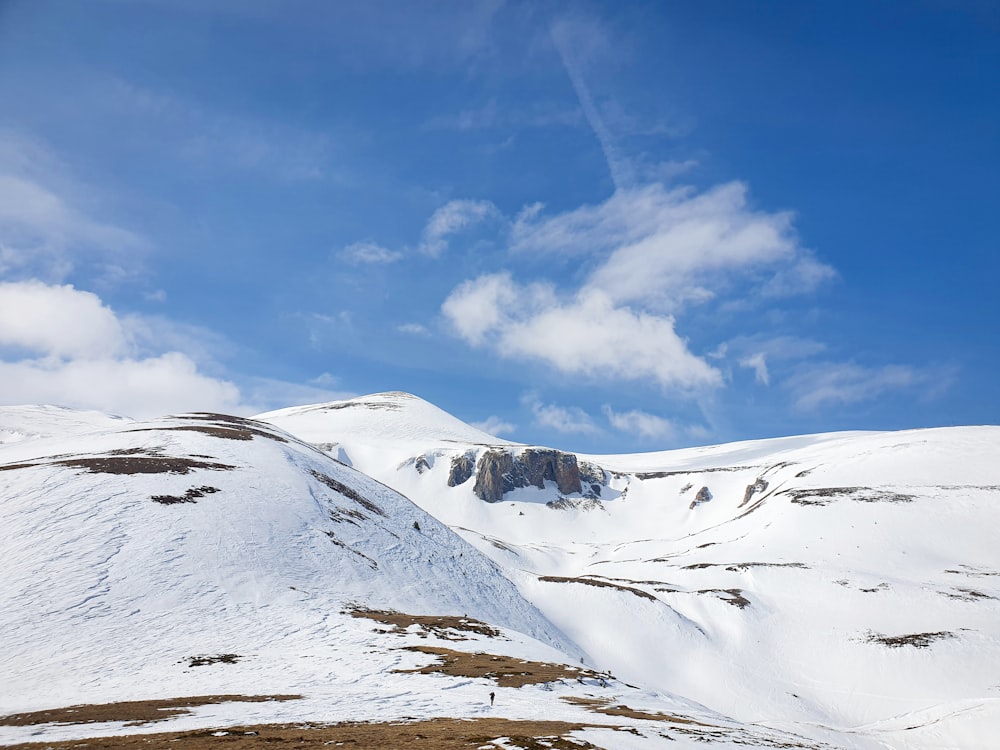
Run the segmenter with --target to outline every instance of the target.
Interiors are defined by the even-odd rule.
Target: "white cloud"
[[[543,404],[536,395],[528,394],[523,399],[526,405],[531,409],[536,425],[550,428],[562,433],[573,434],[595,434],[600,432],[588,414],[578,407],[563,407],[552,404]]]
[[[192,360],[179,352],[170,352],[157,357],[138,359],[93,358],[70,360],[24,360],[13,362],[0,361],[0,386],[5,403],[48,403],[79,408],[91,408],[138,418],[159,416],[167,413],[200,410],[242,413],[239,390],[234,384],[201,374]]]
[[[471,426],[482,431],[495,436],[499,436],[505,434],[513,434],[516,430],[516,425],[504,420],[500,416],[491,415],[484,421],[471,423]]]
[[[487,219],[501,216],[493,202],[481,200],[453,200],[436,210],[429,219],[424,229],[419,249],[423,253],[432,257],[438,257],[447,250],[449,238]]]
[[[608,296],[593,289],[586,289],[568,299],[561,299],[550,284],[517,285],[507,273],[480,276],[459,286],[443,303],[442,312],[460,336],[473,346],[489,346],[502,357],[541,361],[561,371],[604,379],[653,380],[664,387],[687,390],[721,385],[721,374],[687,349],[686,342],[676,334],[672,318],[614,306]]]
[[[668,189],[659,183],[618,191],[601,204],[588,205],[550,217],[543,216],[538,204],[519,214],[511,230],[511,249],[516,253],[553,253],[590,256],[600,261],[585,283],[608,294],[615,303],[640,304],[666,312],[710,299],[737,280],[761,284],[761,293],[772,295],[809,292],[835,273],[800,247],[792,227],[792,215],[786,212],[767,213],[749,208],[746,185],[734,181],[701,193],[687,187]]]
[[[367,264],[388,264],[400,260],[404,255],[400,252],[390,250],[372,241],[364,241],[353,243],[345,247],[338,253],[338,257],[346,262],[354,265]]]
[[[755,379],[757,383],[765,385],[770,385],[770,377],[766,361],[766,355],[762,352],[758,352],[739,360],[739,365],[745,368],[752,369],[755,374]]]
[[[176,411],[207,410],[245,412],[238,389],[233,383],[204,374],[189,355],[173,350],[144,356],[136,351],[134,319],[121,319],[94,294],[67,286],[50,286],[37,281],[0,283],[0,395],[5,403],[50,403],[80,408],[91,408],[138,417],[148,417]]]
[[[928,382],[927,375],[909,366],[893,365],[878,367],[867,367],[849,363],[823,363],[803,368],[786,382],[786,386],[792,393],[796,407],[802,410],[815,410],[822,407],[857,403],[873,399],[890,392],[908,389]]]
[[[625,412],[616,412],[608,405],[604,405],[603,410],[610,424],[617,430],[636,434],[643,438],[658,439],[669,439],[675,436],[677,430],[671,421],[639,410],[633,410]]]
[[[77,290],[70,286],[50,286],[37,281],[0,283],[0,346],[25,350],[37,356],[59,358],[99,359],[119,355],[125,348],[126,340],[122,326],[112,311],[94,294]]]

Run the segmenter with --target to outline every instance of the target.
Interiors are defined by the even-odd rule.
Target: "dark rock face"
[[[514,484],[514,463],[512,455],[508,451],[500,450],[487,450],[479,460],[474,492],[476,496],[487,502],[494,503],[502,500],[504,492],[525,484]]]
[[[546,480],[555,482],[561,494],[582,493],[580,469],[575,455],[550,449],[528,448],[515,455],[507,450],[492,449],[485,452],[479,459],[474,493],[486,502],[499,502],[505,493],[517,488],[531,486],[543,488]]]
[[[707,486],[703,486],[698,492],[688,508],[693,509],[697,506],[711,500],[713,496],[711,492]]]
[[[754,483],[746,487],[744,498],[738,507],[742,507],[747,504],[755,493],[762,492],[766,490],[768,486],[768,482],[762,478],[758,478]]]
[[[474,453],[468,452],[460,456],[453,457],[448,480],[448,486],[456,486],[462,484],[470,479],[475,469]]]

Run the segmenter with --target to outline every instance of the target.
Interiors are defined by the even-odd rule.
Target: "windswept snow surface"
[[[48,405],[27,405],[23,406],[0,406],[0,444],[4,444],[51,437],[84,434],[104,429],[112,429],[130,422],[129,418],[107,415],[101,412],[80,410]]]
[[[221,415],[184,415],[146,422],[130,422],[88,433],[0,445],[0,744],[83,739],[90,737],[279,722],[394,721],[440,717],[552,720],[629,727],[629,733],[597,728],[580,732],[599,747],[685,748],[820,747],[783,731],[744,725],[680,697],[580,671],[577,648],[532,606],[492,561],[400,494],[270,425]],[[204,705],[187,715],[140,725],[118,722],[60,725],[4,726],[3,715],[92,703],[240,694],[303,696],[297,700]],[[405,649],[417,644],[569,665],[579,677],[542,685],[500,688],[490,679],[403,672],[434,663],[437,658]],[[349,613],[358,606],[432,615],[468,615],[500,628],[499,633],[424,632],[416,624],[401,632]],[[598,715],[562,698],[589,698],[646,712],[651,718]],[[489,692],[497,693],[497,706],[488,705]]]
[[[683,696],[744,721],[806,733],[831,730],[844,742],[898,748],[993,748],[1000,721],[1000,427],[973,427],[816,435],[626,456],[579,456],[606,469],[599,503],[572,496],[555,508],[546,504],[560,497],[555,487],[515,489],[494,505],[473,496],[473,481],[448,487],[451,458],[470,452],[477,457],[497,439],[463,439],[454,419],[410,395],[382,394],[354,401],[381,404],[380,409],[305,407],[262,416],[292,433],[340,452],[357,468],[402,492],[501,564],[526,597],[577,643],[588,662],[629,682]]]

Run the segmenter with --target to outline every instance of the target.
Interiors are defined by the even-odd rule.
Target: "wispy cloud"
[[[474,422],[470,425],[476,428],[491,435],[499,436],[506,434],[513,434],[516,430],[516,425],[496,415],[492,415],[480,422]]]
[[[451,115],[440,115],[430,119],[425,126],[428,130],[447,130],[466,131],[500,129],[544,128],[555,127],[575,127],[584,122],[582,112],[576,107],[568,108],[560,107],[548,102],[525,105],[521,102],[510,102],[500,106],[496,98],[492,98],[480,106],[467,108]]]
[[[783,384],[791,393],[796,407],[806,412],[832,406],[853,404],[872,400],[888,394],[910,391],[915,388],[929,388],[934,386],[934,380],[946,381],[947,373],[931,373],[914,367],[902,365],[866,366],[850,363],[825,362],[805,365]]]
[[[419,248],[420,252],[432,257],[438,257],[446,251],[451,237],[469,229],[479,223],[500,216],[500,212],[492,202],[484,200],[452,200],[434,212],[425,226]]]
[[[94,218],[94,201],[101,191],[77,181],[51,151],[35,139],[10,131],[0,131],[0,272],[9,277],[38,277],[52,281],[66,280],[83,261],[97,268],[97,275],[106,279],[127,278],[140,263],[141,255],[149,249],[149,243],[143,236],[112,221]]]
[[[352,265],[387,264],[400,260],[403,256],[402,252],[390,250],[370,240],[350,244],[342,249],[337,254],[338,258]]]
[[[630,162],[624,155],[597,106],[585,81],[585,65],[592,57],[607,48],[609,42],[602,26],[594,20],[581,17],[565,17],[555,20],[551,27],[551,36],[586,118],[601,146],[615,188],[620,189],[631,184],[634,178],[634,171]]]
[[[687,304],[706,301],[725,289],[734,279],[757,284],[759,294],[807,293],[834,273],[799,245],[789,212],[766,212],[749,208],[745,183],[730,182],[699,193],[687,187],[669,189],[658,182],[617,192],[601,204],[584,206],[548,217],[536,206],[516,217],[511,230],[511,249],[516,253],[549,253],[600,258],[601,262],[588,279],[587,285],[602,290],[617,303],[644,304],[660,310],[676,310]],[[809,264],[813,272],[796,275],[788,271]]]
[[[765,386],[770,384],[770,376],[766,360],[766,354],[762,352],[757,352],[739,360],[739,366],[750,369],[754,371],[756,382]]]
[[[589,415],[584,410],[574,406],[566,407],[543,403],[536,394],[526,394],[522,400],[531,410],[536,425],[553,429],[561,433],[592,435],[601,432]]]
[[[423,324],[410,322],[398,325],[396,329],[398,331],[409,335],[420,336],[430,336],[430,330]]]
[[[328,135],[300,128],[284,120],[268,120],[243,114],[235,114],[167,92],[145,87],[123,78],[98,82],[95,97],[103,97],[105,106],[117,112],[119,116],[144,120],[143,127],[134,131],[148,133],[155,137],[159,148],[166,148],[193,170],[217,174],[253,174],[284,182],[298,182],[322,179],[343,179],[339,173],[331,173],[329,166],[333,145]]]
[[[636,435],[644,439],[653,439],[666,440],[674,438],[677,431],[673,421],[639,410],[632,410],[624,412],[615,412],[610,405],[605,405],[603,409],[604,413],[612,427],[620,431]]]

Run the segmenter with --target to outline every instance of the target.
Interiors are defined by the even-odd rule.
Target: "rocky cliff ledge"
[[[599,496],[601,487],[605,482],[604,471],[596,467],[578,464],[576,455],[546,448],[526,448],[518,451],[491,449],[482,453],[472,472],[473,458],[469,453],[453,458],[448,484],[452,487],[469,480],[474,472],[476,479],[473,491],[482,500],[493,503],[502,500],[505,493],[517,488],[532,486],[542,489],[546,480],[555,482],[560,494],[584,493],[590,496]]]

